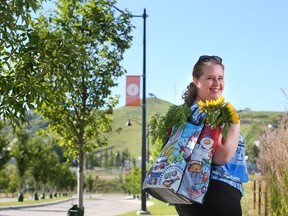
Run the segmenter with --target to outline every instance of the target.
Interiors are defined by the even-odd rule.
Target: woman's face
[[[219,98],[221,96],[224,89],[224,72],[223,68],[219,65],[215,64],[208,64],[202,66],[203,75],[198,79],[194,78],[193,81],[196,85],[198,88],[198,92],[196,100],[198,101],[201,100],[215,100]]]

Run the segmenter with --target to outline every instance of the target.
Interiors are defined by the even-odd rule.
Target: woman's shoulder
[[[198,125],[202,123],[206,115],[205,113],[200,111],[199,106],[199,104],[197,103],[192,103],[190,107],[190,109],[192,113],[192,114],[189,120],[192,124]]]

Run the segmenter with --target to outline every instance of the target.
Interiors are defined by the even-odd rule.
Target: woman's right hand
[[[238,146],[238,142],[240,134],[240,121],[239,119],[238,123],[233,124],[232,123],[228,129],[227,135],[225,139],[221,133],[218,140],[218,142],[217,146],[213,159],[213,163],[220,165],[224,164],[231,160],[234,155],[236,150]]]

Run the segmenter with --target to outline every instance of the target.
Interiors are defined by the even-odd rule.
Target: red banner
[[[139,75],[137,76],[126,76],[126,106],[140,106],[140,77]]]

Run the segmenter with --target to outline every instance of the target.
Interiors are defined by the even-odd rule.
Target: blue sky
[[[151,93],[162,99],[178,105],[183,103],[181,97],[186,87],[192,81],[192,69],[199,56],[204,54],[221,56],[225,67],[225,88],[223,96],[238,110],[248,108],[254,111],[288,111],[288,101],[281,89],[288,93],[287,79],[288,75],[288,15],[287,11],[288,5],[288,0],[225,0],[217,1],[209,0],[205,1],[187,0],[174,1],[162,0],[118,0],[116,6],[122,10],[127,9],[135,15],[142,15],[145,7],[148,15],[146,22],[146,90],[147,96]],[[143,18],[133,18],[132,23],[136,27],[133,31],[133,43],[130,49],[126,51],[122,64],[127,71],[127,75],[143,75]],[[118,107],[125,106],[125,88],[126,78],[124,76],[118,79],[119,84],[117,88],[113,88],[113,94],[121,95]]]
[[[146,22],[146,93],[153,93],[159,98],[175,104],[182,104],[181,95],[192,79],[192,68],[201,54],[220,55],[225,66],[225,85],[224,98],[233,104],[236,109],[251,108],[252,111],[287,111],[288,103],[281,89],[288,93],[288,87],[287,83],[288,73],[287,65],[288,61],[288,1],[284,0],[243,0],[239,1],[233,0],[209,1],[182,0],[178,1],[156,0],[118,0],[117,7],[122,10],[126,8],[135,15],[142,15],[145,7],[148,15]],[[136,27],[133,31],[133,45],[126,53],[122,64],[127,70],[127,75],[143,75],[143,18],[133,18],[132,24]],[[119,86],[113,89],[113,94],[121,95],[118,107],[125,105],[125,75],[119,81]]]

